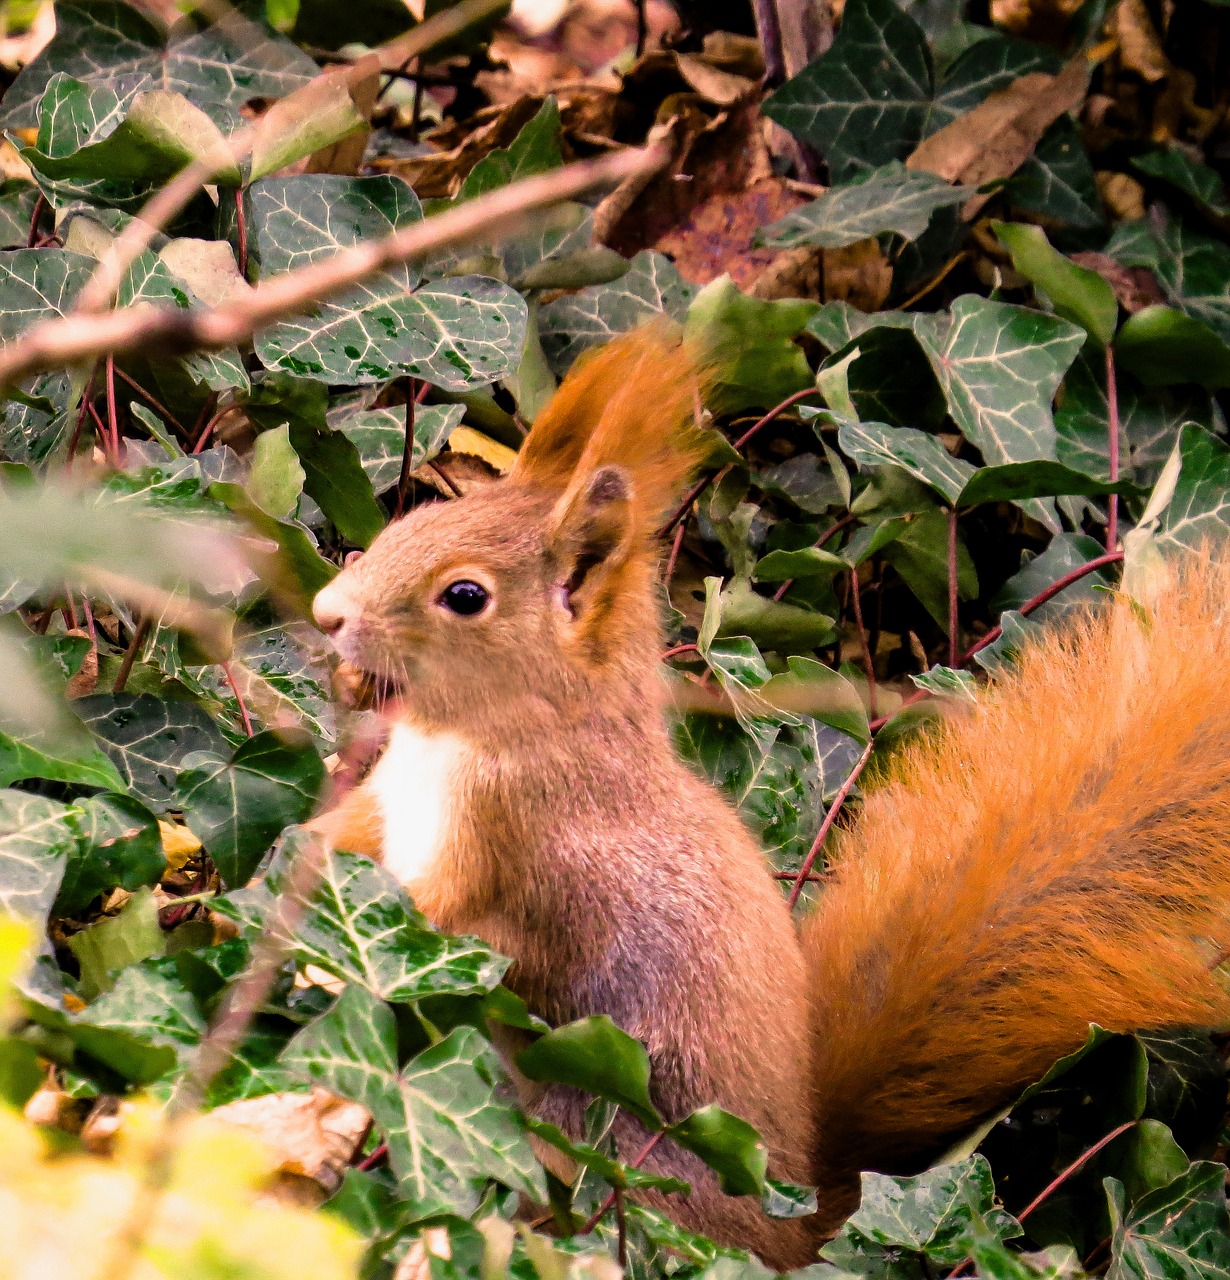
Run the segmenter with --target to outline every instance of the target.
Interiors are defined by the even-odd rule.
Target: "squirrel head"
[[[577,363],[526,438],[510,476],[460,498],[423,505],[389,526],[316,597],[313,613],[345,662],[367,676],[423,727],[504,731],[508,725],[540,723],[545,712],[574,718],[599,698],[616,714],[657,712],[655,672],[661,633],[656,593],[657,529],[698,458],[696,433],[690,428],[702,375],[676,335],[659,322],[617,339]]]

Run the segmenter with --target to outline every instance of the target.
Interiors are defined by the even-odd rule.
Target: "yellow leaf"
[[[159,819],[158,823],[161,837],[162,847],[170,870],[180,870],[189,859],[201,849],[201,841],[186,827]]]
[[[486,462],[501,474],[506,474],[514,464],[517,454],[512,449],[469,427],[459,426],[452,431],[448,438],[449,447],[454,451],[476,456]]]

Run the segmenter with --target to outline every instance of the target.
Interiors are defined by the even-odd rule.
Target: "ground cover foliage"
[[[804,910],[829,827],[856,812],[860,774],[995,672],[1034,631],[1153,562],[1223,533],[1230,518],[1230,458],[1219,394],[1230,382],[1230,199],[1223,184],[1230,9],[1218,3],[846,0],[830,45],[803,67],[756,43],[750,8],[648,5],[640,54],[635,11],[578,3],[543,20],[529,4],[343,83],[317,80],[413,26],[401,3],[269,0],[217,21],[114,0],[73,0],[51,6],[9,5],[0,109],[0,359],[40,322],[66,315],[134,214],[186,164],[255,122],[253,141],[131,258],[113,306],[243,307],[254,285],[576,160],[658,140],[657,167],[517,233],[389,269],[258,330],[251,344],[202,352],[153,346],[24,375],[0,403],[0,982],[0,1186],[12,1274],[496,1277],[762,1277],[759,1261],[688,1234],[634,1200],[654,1179],[607,1136],[620,1106],[657,1128],[644,1050],[604,1018],[548,1029],[500,984],[509,962],[476,939],[437,934],[382,868],[343,852],[324,856],[299,826],[358,767],[372,724],[332,698],[328,658],[306,615],[311,595],[403,509],[490,482],[575,358],[614,335],[664,313],[708,352],[718,372],[703,481],[662,531],[679,749],[732,797]],[[1230,1273],[1221,1039],[1110,1035],[1093,1028],[1087,1046],[918,1178],[866,1175],[862,1205],[810,1271],[818,1280],[1078,1276],[1213,1278]],[[739,1193],[786,1217],[811,1210],[809,1190],[769,1181],[758,1136],[739,1119],[709,1107],[669,1128]],[[534,1039],[518,1063],[528,1077],[576,1084],[594,1096],[583,1141],[519,1115],[489,1035],[501,1023]],[[528,1144],[532,1133],[577,1162],[571,1186],[548,1176]],[[522,1196],[543,1207],[531,1224],[513,1219]]]

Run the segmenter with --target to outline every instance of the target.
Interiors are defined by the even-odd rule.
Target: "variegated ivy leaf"
[[[145,87],[182,94],[227,128],[238,122],[240,107],[253,98],[280,98],[314,77],[320,69],[294,45],[250,19],[239,27],[221,20],[198,29],[191,21],[178,24],[170,38],[162,27],[122,0],[65,0],[56,7],[56,35],[20,73],[5,95],[0,125],[12,128],[34,125],[34,110],[52,76],[61,73],[95,84],[107,85],[124,76]]]
[[[764,228],[757,236],[758,243],[780,248],[808,244],[837,249],[885,232],[893,232],[908,239],[917,239],[926,229],[935,210],[962,203],[974,193],[974,187],[954,186],[925,170],[908,170],[901,162],[894,161],[829,189],[824,195]]]
[[[363,468],[377,495],[391,488],[399,481],[402,465],[406,428],[406,413],[403,407],[364,410],[336,421],[332,424],[352,441],[358,451]],[[453,429],[459,424],[465,412],[465,405],[445,405],[415,406],[413,440],[410,464],[412,471],[435,457],[443,447]]]
[[[79,848],[79,834],[67,820],[68,806],[51,799],[11,789],[0,790],[0,908],[10,914],[41,922],[45,919],[57,894],[68,857]]]
[[[890,465],[899,467],[940,493],[950,504],[956,502],[963,488],[976,471],[973,465],[951,456],[937,437],[921,431],[877,423],[843,422],[839,430],[839,444],[844,453],[861,467]]]
[[[187,755],[199,751],[228,751],[227,741],[221,730],[201,707],[187,700],[166,700],[147,694],[110,694],[95,694],[76,701],[75,707],[101,744],[132,793],[161,812],[174,796],[177,777]]]
[[[1225,1167],[1217,1162],[1197,1161],[1172,1181],[1139,1197],[1129,1207],[1123,1183],[1108,1177],[1106,1187],[1113,1228],[1109,1280],[1223,1280],[1230,1272],[1230,1227],[1224,1185]]]
[[[628,271],[612,283],[587,288],[549,303],[541,308],[538,315],[543,348],[554,371],[562,376],[581,352],[593,346],[599,345],[655,316],[665,314],[681,320],[697,289],[683,280],[671,261],[659,252],[645,250],[633,257]]]
[[[1230,529],[1230,449],[1220,440],[1199,426],[1187,423],[1181,430],[1175,446],[1181,464],[1172,498],[1162,514],[1157,540],[1163,545],[1195,549],[1205,542],[1223,540]]]
[[[61,317],[69,311],[76,295],[91,275],[96,264],[89,257],[59,249],[20,249],[0,254],[0,341],[10,341],[30,326],[41,321]]]
[[[404,1195],[421,1210],[472,1214],[490,1179],[545,1203],[546,1182],[515,1111],[495,1096],[501,1072],[493,1049],[474,1028],[460,1027],[397,1070],[397,1028],[392,1010],[362,986],[348,986],[330,1011],[303,1030],[282,1054],[282,1064],[318,1084],[367,1108],[388,1145],[390,1163]]]
[[[527,312],[523,298],[503,282],[481,276],[449,277],[423,285],[417,270],[403,264],[372,277],[300,316],[263,329],[256,339],[256,353],[268,367],[327,382],[347,385],[380,382],[404,373],[452,390],[466,390],[504,377],[514,369],[524,340]],[[289,271],[363,242],[385,238],[421,219],[422,211],[415,193],[403,180],[389,176],[352,178],[325,174],[263,179],[247,188],[248,222],[262,279]]]
[[[374,995],[393,1002],[410,1002],[434,995],[483,995],[497,985],[510,963],[476,938],[454,937],[437,932],[413,906],[402,887],[389,872],[367,858],[344,852],[329,852],[319,884],[293,936],[284,940],[299,963],[314,965],[343,980],[363,987]],[[222,902],[220,909],[243,923],[247,931],[256,932],[272,927],[266,915],[271,899],[259,895]],[[276,890],[282,881],[271,872],[270,885]]]

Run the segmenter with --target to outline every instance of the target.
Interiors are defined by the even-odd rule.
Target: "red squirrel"
[[[440,929],[477,934],[514,961],[507,982],[552,1024],[605,1012],[649,1050],[655,1103],[670,1120],[713,1101],[753,1123],[769,1147],[771,1175],[819,1187],[818,1215],[774,1221],[750,1197],[727,1198],[695,1156],[662,1141],[645,1166],[692,1182],[691,1196],[646,1196],[685,1225],[783,1268],[803,1265],[857,1200],[860,1169],[911,1173],[1082,1043],[1090,1021],[1118,1030],[1223,1024],[1230,1001],[1214,975],[1230,904],[1230,706],[1207,691],[1206,673],[1230,670],[1230,565],[1197,556],[1145,619],[1124,600],[1049,633],[971,707],[901,754],[839,846],[816,909],[798,930],[762,853],[729,802],[675,756],[668,728],[654,534],[698,459],[692,421],[697,364],[678,339],[655,325],[617,339],[578,363],[532,428],[508,477],[458,499],[424,506],[391,525],[315,599],[315,617],[346,663],[395,691],[398,710],[387,750],[365,781],[318,821],[334,845],[381,860]],[[525,1107],[577,1133],[585,1100],[569,1090],[520,1084]],[[645,1145],[639,1121],[624,1115],[616,1132],[625,1159]]]

